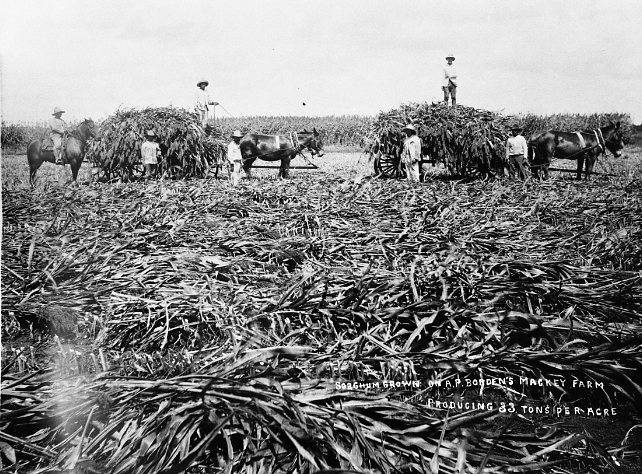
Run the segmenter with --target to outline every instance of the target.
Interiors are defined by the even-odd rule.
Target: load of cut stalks
[[[625,143],[630,143],[632,136],[632,122],[630,114],[624,113],[595,113],[590,115],[580,114],[556,114],[541,116],[543,115],[528,114],[515,117],[515,121],[518,122],[522,129],[522,133],[527,139],[536,134],[550,130],[572,131],[593,130],[607,125],[612,122],[620,122],[622,129]]]
[[[504,161],[504,143],[508,136],[508,118],[490,111],[462,106],[450,107],[440,103],[402,104],[399,108],[378,114],[373,128],[381,140],[383,153],[399,158],[403,149],[404,136],[402,129],[406,124],[413,123],[422,142],[422,154],[432,161],[444,164],[451,174],[466,176],[480,174],[485,175],[495,173],[503,169]]]
[[[87,153],[87,159],[100,169],[105,180],[118,179],[130,180],[140,178],[144,172],[140,150],[146,131],[153,130],[161,150],[161,157],[158,164],[158,173],[173,178],[181,178],[204,177],[210,168],[220,162],[224,155],[224,149],[220,144],[206,136],[195,115],[183,109],[169,107],[155,108],[120,110],[106,119],[101,125],[101,138],[92,143]]]

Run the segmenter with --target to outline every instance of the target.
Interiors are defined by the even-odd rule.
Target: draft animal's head
[[[606,147],[615,157],[621,157],[624,146],[624,136],[622,128],[620,121],[614,122],[610,121],[610,125],[606,127],[606,133],[604,133],[604,128],[603,131],[604,139]]]
[[[311,132],[304,129],[303,131],[298,133],[300,143],[305,147],[309,149],[312,156],[316,155],[320,157],[324,156],[323,147],[323,142],[321,134],[315,127]]]

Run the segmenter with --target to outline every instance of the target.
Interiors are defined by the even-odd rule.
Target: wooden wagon
[[[375,173],[381,177],[390,178],[402,179],[406,178],[405,170],[401,160],[401,150],[396,148],[389,150],[383,150],[376,144],[374,148],[370,153],[373,164]],[[419,163],[420,173],[420,180],[424,181],[424,173],[421,172],[424,164],[429,164],[434,165],[435,161],[425,154],[422,149],[422,155]]]

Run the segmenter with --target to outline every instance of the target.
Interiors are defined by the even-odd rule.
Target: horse
[[[242,166],[247,176],[251,178],[251,169],[252,165],[256,159],[273,162],[276,161],[281,161],[278,177],[289,178],[290,161],[305,149],[308,149],[312,155],[323,156],[322,148],[323,144],[319,132],[314,128],[312,132],[305,130],[287,136],[277,135],[270,135],[251,133],[246,134],[241,140],[239,144],[243,161]]]
[[[86,152],[87,140],[98,137],[98,126],[94,123],[92,119],[86,119],[75,128],[71,130],[63,140],[62,147],[62,156],[63,164],[70,164],[72,173],[72,180],[76,181],[78,173]],[[27,155],[30,171],[30,184],[34,187],[36,173],[44,161],[56,164],[53,148],[44,148],[42,139],[37,139],[30,142],[27,147]]]
[[[607,149],[616,157],[620,157],[624,146],[622,129],[619,121],[615,123],[610,121],[609,125],[593,130],[587,130],[579,132],[548,131],[532,136],[528,143],[528,158],[533,176],[538,177],[541,171],[545,180],[549,175],[549,166],[552,158],[577,160],[577,180],[581,179],[583,166],[585,162],[585,178],[588,179],[593,170],[595,162],[600,154],[606,155]]]

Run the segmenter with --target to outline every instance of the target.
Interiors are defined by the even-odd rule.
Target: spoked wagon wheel
[[[406,176],[405,171],[400,162],[400,158],[392,155],[382,153],[375,159],[374,164],[375,173],[387,178],[405,178]]]

